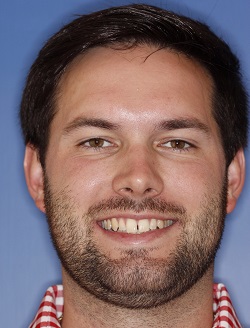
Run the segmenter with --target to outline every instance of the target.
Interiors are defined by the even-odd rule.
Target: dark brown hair
[[[58,84],[63,74],[71,62],[79,55],[90,49],[98,46],[111,47],[121,45],[128,48],[142,44],[149,44],[161,48],[167,48],[183,54],[194,60],[198,61],[207,71],[214,81],[213,106],[213,115],[219,127],[226,160],[229,165],[239,148],[246,146],[248,121],[247,114],[247,96],[241,78],[239,67],[239,62],[226,43],[216,36],[206,25],[183,16],[152,6],[140,4],[116,7],[86,15],[82,15],[64,27],[47,42],[40,52],[29,73],[23,95],[20,114],[25,143],[31,143],[37,150],[43,167],[49,138],[50,125],[55,113],[55,98]]]

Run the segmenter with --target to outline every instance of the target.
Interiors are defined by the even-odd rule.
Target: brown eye
[[[183,140],[179,139],[175,139],[168,141],[159,145],[162,147],[167,148],[172,150],[173,151],[181,152],[184,151],[188,151],[190,147],[191,149],[193,146],[191,144]]]
[[[103,147],[105,141],[103,139],[97,138],[92,138],[94,139],[90,139],[87,143],[89,143],[89,147],[93,147],[95,148],[99,147]]]
[[[171,147],[174,149],[183,149],[187,148],[187,143],[185,141],[179,140],[174,140],[169,143],[171,143]]]
[[[80,143],[79,145],[89,149],[101,150],[105,148],[109,148],[115,145],[112,144],[112,143],[102,138],[90,138],[92,139],[85,140],[85,141]]]

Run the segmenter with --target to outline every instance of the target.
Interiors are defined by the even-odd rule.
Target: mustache
[[[100,213],[104,213],[112,211],[131,211],[136,213],[140,213],[145,211],[149,211],[156,212],[160,214],[171,214],[185,216],[187,211],[183,206],[170,202],[160,199],[146,198],[140,201],[138,201],[128,198],[113,197],[108,199],[100,201],[100,202],[91,206],[87,212],[87,216],[92,217],[98,216]]]

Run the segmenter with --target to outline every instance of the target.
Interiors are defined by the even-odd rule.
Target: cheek
[[[212,165],[208,165],[208,163],[202,162],[192,163],[184,163],[173,165],[168,171],[164,170],[164,175],[165,197],[166,198],[172,201],[176,201],[188,208],[194,207],[201,203],[203,198],[205,194],[211,196],[216,193],[220,193],[223,183],[223,172],[217,169]]]
[[[53,165],[51,165],[49,175],[52,186],[57,190],[62,190],[66,188],[71,191],[71,195],[78,204],[82,203],[83,199],[89,203],[95,203],[95,199],[99,200],[107,197],[107,192],[112,184],[111,181],[111,175],[112,171],[108,165],[101,161],[100,162],[96,161],[87,160],[80,158],[73,158],[67,159],[59,159],[55,161]],[[56,162],[61,164],[57,167]]]

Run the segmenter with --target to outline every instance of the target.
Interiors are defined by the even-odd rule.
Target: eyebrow
[[[76,118],[66,126],[63,130],[63,134],[68,134],[74,130],[81,129],[79,128],[86,127],[95,127],[104,129],[109,130],[115,130],[119,129],[120,126],[119,125],[103,119],[89,118],[79,117],[77,118]]]
[[[206,133],[207,134],[211,133],[210,132],[210,130],[208,126],[197,119],[195,118],[179,118],[177,119],[165,120],[161,122],[157,125],[156,129],[163,130],[167,130],[172,131],[170,130],[187,129],[196,129]]]
[[[181,129],[196,129],[209,134],[210,130],[208,126],[195,118],[175,118],[177,119],[163,120],[158,124],[156,125],[155,130],[167,130],[169,131]],[[95,118],[91,118],[77,117],[71,122],[63,129],[63,134],[67,135],[73,131],[79,129],[83,127],[95,127],[108,130],[117,130],[122,128],[121,125],[114,123],[104,119]]]

